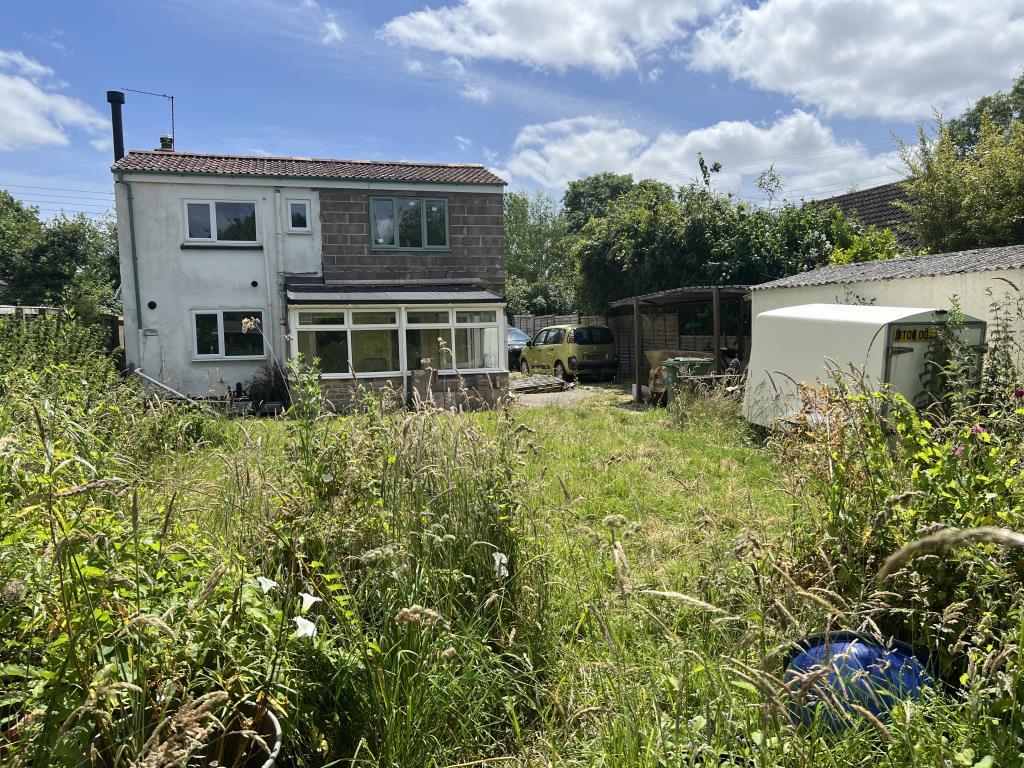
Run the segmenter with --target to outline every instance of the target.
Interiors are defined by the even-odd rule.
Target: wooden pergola
[[[736,302],[741,310],[737,313],[740,319],[736,333],[738,344],[742,351],[744,345],[745,309],[750,300],[750,287],[741,285],[703,286],[685,287],[622,299],[611,303],[612,310],[632,308],[633,316],[635,384],[634,399],[639,402],[643,383],[643,348],[642,311],[644,307],[659,307],[710,304],[712,311],[712,341],[716,373],[723,374],[719,352],[722,337],[721,310],[723,302]]]

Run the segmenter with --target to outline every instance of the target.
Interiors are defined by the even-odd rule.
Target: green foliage
[[[954,327],[940,345],[949,349],[934,358],[943,368],[935,378],[945,384],[942,396],[917,408],[892,391],[865,391],[860,382],[836,373],[833,389],[808,394],[807,424],[790,442],[790,460],[802,466],[805,487],[821,497],[828,512],[802,536],[804,551],[803,577],[817,589],[827,590],[856,606],[856,616],[870,619],[896,637],[929,649],[943,673],[955,680],[997,649],[1018,641],[1024,592],[1018,588],[1024,560],[1017,551],[984,546],[945,551],[914,559],[883,584],[874,579],[888,555],[929,533],[946,528],[963,529],[991,526],[1019,530],[1024,526],[1024,484],[1020,457],[1024,448],[1024,404],[1020,370],[991,372],[981,388],[969,378],[963,358],[972,351],[959,348]],[[996,713],[1019,707],[1019,689],[1009,688],[984,703]],[[993,360],[1007,361],[1009,351],[1000,348],[1009,340],[997,335],[990,351]],[[820,571],[822,558],[830,563],[827,574]]]
[[[282,419],[227,421],[197,409],[154,403],[117,376],[86,328],[72,321],[0,325],[0,743],[4,765],[180,765],[242,701],[258,701],[279,714],[288,760],[303,766],[447,766],[485,764],[675,768],[681,766],[1017,765],[1024,690],[1020,651],[1024,565],[1020,552],[982,543],[918,554],[882,583],[875,578],[890,552],[944,526],[1023,526],[1024,389],[1011,361],[926,412],[891,394],[841,390],[818,394],[821,414],[766,446],[740,422],[733,393],[717,390],[679,398],[670,410],[633,411],[620,393],[608,389],[588,404],[468,414],[435,411],[389,414],[374,406],[342,419],[326,412],[315,366],[291,371],[292,410]],[[781,683],[783,659],[793,640],[832,626],[895,635],[930,647],[958,688],[899,703],[890,716],[835,732],[822,721],[798,726],[788,714],[805,693]],[[993,333],[993,359],[1013,361],[1012,337]],[[956,351],[941,357],[956,376]]]
[[[890,259],[899,257],[901,253],[895,233],[888,229],[878,229],[872,225],[852,234],[847,245],[836,245],[830,256],[830,263],[834,265],[847,264]]]
[[[5,191],[0,191],[0,278],[9,284],[1,300],[9,304],[64,306],[72,309],[83,319],[91,322],[101,313],[118,311],[114,293],[119,277],[116,226],[112,220],[93,222],[81,213],[71,218],[61,214],[46,222],[39,221],[37,209],[25,207]]]
[[[677,190],[653,179],[635,182],[631,176],[604,172],[568,184],[560,213],[546,196],[507,195],[505,207],[507,288],[509,313],[543,314],[581,311],[604,312],[615,299],[681,286],[723,284],[754,284],[828,264],[891,258],[900,255],[894,234],[865,227],[845,218],[839,208],[825,209],[814,205],[772,204],[781,187],[781,179],[771,167],[760,175],[757,182],[771,202],[767,208],[754,207],[712,191],[711,177],[722,169],[719,163],[709,165],[700,157],[702,178]]]
[[[632,175],[603,172],[578,180],[570,181],[563,196],[562,201],[567,226],[570,232],[578,232],[593,218],[599,218],[605,215],[610,204],[635,186]]]
[[[509,314],[561,314],[575,311],[578,274],[565,242],[567,227],[565,214],[559,210],[554,200],[540,192],[531,197],[524,193],[507,193],[504,202],[505,252],[507,310]]]
[[[948,124],[938,121],[932,136],[921,126],[917,145],[902,147],[902,156],[909,172],[905,187],[912,200],[902,205],[911,214],[913,230],[927,251],[939,252],[1024,243],[1024,120],[1013,120],[1007,127],[982,114],[976,140],[961,153]]]
[[[383,765],[445,764],[487,752],[495,740],[515,739],[518,724],[531,718],[533,676],[544,666],[546,579],[516,492],[520,450],[513,423],[505,420],[487,435],[457,414],[427,412],[404,418],[372,409],[343,422],[325,412],[316,369],[293,369],[293,406],[285,422],[256,422],[227,438],[224,419],[194,407],[152,401],[117,376],[90,328],[71,319],[45,318],[0,324],[0,679],[0,753],[6,763],[77,766],[90,755],[108,765],[182,765],[209,737],[212,727],[249,700],[276,710],[285,722],[290,755],[309,766],[346,758]]]
[[[9,283],[13,276],[15,267],[37,248],[43,237],[43,225],[34,209],[26,207],[5,190],[0,190],[0,279]]]
[[[984,96],[958,118],[949,121],[947,127],[951,140],[961,155],[967,155],[974,151],[982,139],[984,121],[989,121],[999,128],[1009,131],[1013,123],[1024,120],[1024,71],[1014,81],[1009,92],[999,91],[993,94]]]
[[[654,182],[642,182],[607,205],[605,216],[592,218],[572,244],[573,252],[581,264],[581,305],[594,311],[602,311],[615,299],[679,286],[698,285],[754,284],[827,264],[835,247],[852,248],[861,256],[877,245],[888,247],[891,241],[876,233],[863,233],[859,225],[844,218],[838,208],[826,209],[818,206],[785,204],[775,209],[757,208],[713,192],[707,184],[693,184],[674,192],[669,186]]]

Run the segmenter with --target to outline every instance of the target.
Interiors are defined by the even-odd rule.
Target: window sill
[[[258,243],[254,244],[245,243],[239,244],[217,243],[182,243],[180,247],[183,250],[263,250],[263,245]]]
[[[372,253],[420,253],[443,254],[451,254],[451,247],[413,248],[401,248],[371,245],[370,249]]]
[[[212,363],[239,362],[244,362],[265,361],[269,357],[265,354],[258,356],[192,356],[192,362],[197,363],[203,363],[207,362]]]
[[[492,375],[509,374],[508,369],[497,369],[485,368],[483,369],[469,369],[456,371],[452,369],[434,370],[435,375],[446,378],[451,378],[460,375],[478,375],[485,374]],[[422,369],[414,369],[403,373],[399,371],[385,372],[361,372],[356,374],[355,379],[360,380],[367,379],[404,377]],[[321,373],[320,377],[324,380],[353,380],[353,375],[346,373]]]

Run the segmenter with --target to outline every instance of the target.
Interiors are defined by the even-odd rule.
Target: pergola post
[[[745,327],[746,301],[742,296],[737,303],[737,314],[738,318],[737,337],[737,354],[742,362],[744,355],[746,341],[745,336]]]
[[[639,298],[633,298],[634,340],[634,349],[635,357],[634,361],[635,373],[635,383],[634,402],[638,404],[642,401],[642,373],[643,369],[642,358],[643,351],[641,315],[640,310],[640,302]]]
[[[713,334],[713,351],[715,363],[715,371],[717,375],[723,373],[721,363],[720,346],[721,348],[721,321],[720,288],[715,285],[712,289]]]

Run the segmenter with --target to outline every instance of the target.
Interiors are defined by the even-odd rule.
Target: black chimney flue
[[[114,158],[115,162],[119,161],[125,154],[124,149],[123,128],[122,121],[122,106],[125,102],[125,97],[123,92],[119,91],[107,91],[106,97],[111,106],[111,118],[113,137],[113,144]]]
[[[161,135],[159,141],[160,139],[160,150],[165,151],[174,151],[174,137],[167,135]]]

